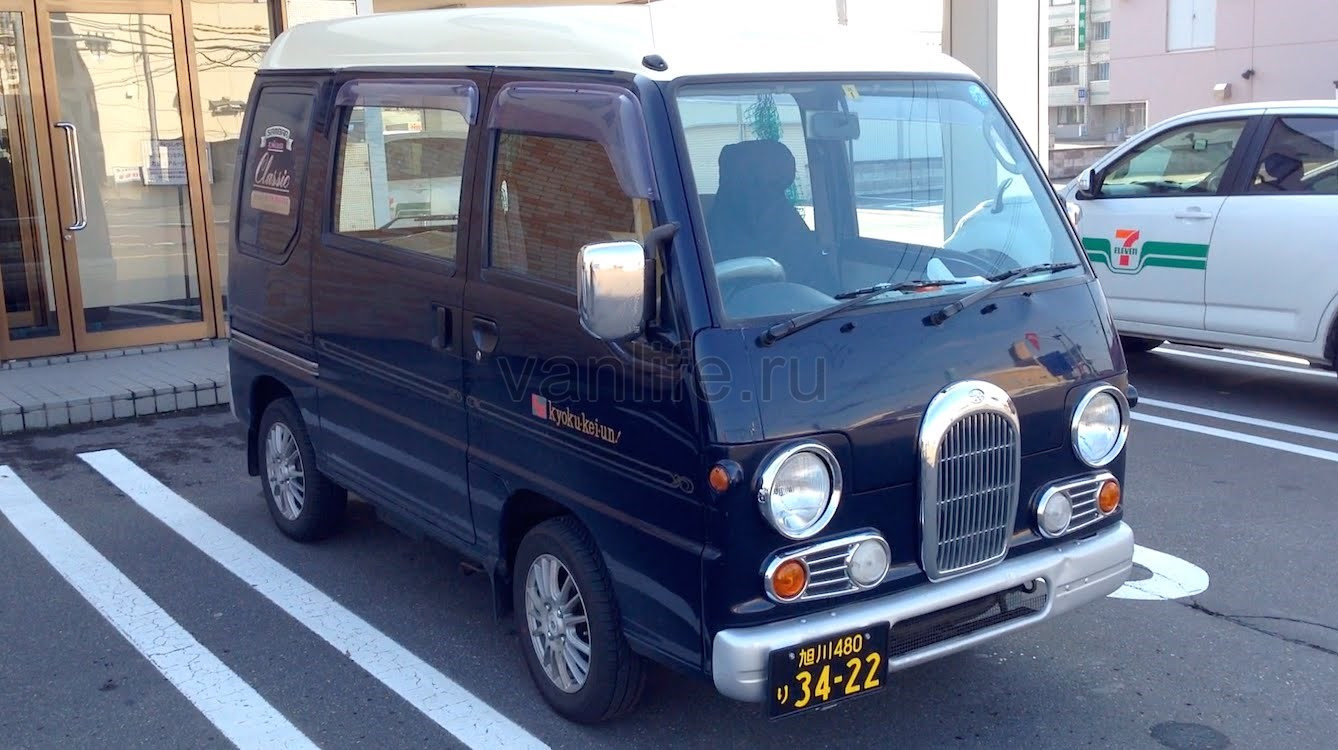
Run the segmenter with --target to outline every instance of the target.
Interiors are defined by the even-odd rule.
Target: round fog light
[[[1072,518],[1072,506],[1070,498],[1064,492],[1055,492],[1043,498],[1037,510],[1038,522],[1042,531],[1048,536],[1060,536],[1067,528]]]
[[[870,587],[880,582],[888,571],[890,562],[889,550],[883,541],[875,539],[868,539],[857,544],[847,560],[847,573],[852,581],[862,587]]]

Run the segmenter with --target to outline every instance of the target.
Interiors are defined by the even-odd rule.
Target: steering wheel
[[[774,258],[767,256],[746,256],[720,262],[715,265],[716,279],[723,298],[728,299],[743,289],[760,284],[778,282],[784,282],[786,278],[784,267]]]

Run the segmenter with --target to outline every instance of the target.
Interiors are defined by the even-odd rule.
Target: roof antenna
[[[653,53],[643,57],[642,64],[649,69],[661,72],[667,70],[668,66],[667,62],[657,53]],[[653,47],[658,49],[658,44],[655,37],[654,11],[653,7],[655,0],[646,0],[647,14],[647,18]]]

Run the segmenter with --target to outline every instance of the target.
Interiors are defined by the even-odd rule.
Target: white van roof
[[[328,70],[369,67],[424,66],[491,66],[605,70],[638,73],[663,81],[690,75],[731,74],[884,72],[936,75],[973,73],[964,65],[912,36],[901,37],[886,28],[859,30],[837,25],[834,14],[829,29],[787,19],[781,7],[773,4],[769,13],[730,14],[731,0],[658,0],[645,4],[455,8],[376,14],[305,23],[292,27],[275,40],[262,62],[262,69]],[[642,64],[644,57],[659,54],[668,68],[658,72]]]

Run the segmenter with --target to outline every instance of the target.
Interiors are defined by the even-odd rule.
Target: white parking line
[[[1286,372],[1334,380],[1338,380],[1333,372],[1304,367],[1300,367],[1234,358],[1217,355],[1166,348],[1157,348],[1154,352],[1189,358],[1220,362],[1243,366]]]
[[[1272,430],[1285,432],[1332,441],[1338,441],[1338,433],[1326,431],[1209,409],[1140,397],[1139,404],[1175,411],[1194,414],[1220,420],[1252,425]]]
[[[121,634],[222,733],[239,748],[313,748],[317,747],[244,681],[218,659],[43,502],[8,466],[0,466],[0,511],[56,571]]]
[[[1217,437],[1334,462],[1338,462],[1338,453],[1273,439],[1255,436],[1245,433],[1221,429],[1193,423],[1159,417],[1146,414],[1137,413],[1133,415],[1134,420]]]
[[[79,454],[80,458],[152,515],[320,637],[470,748],[547,748],[545,744],[418,657],[171,490],[114,449]]]

